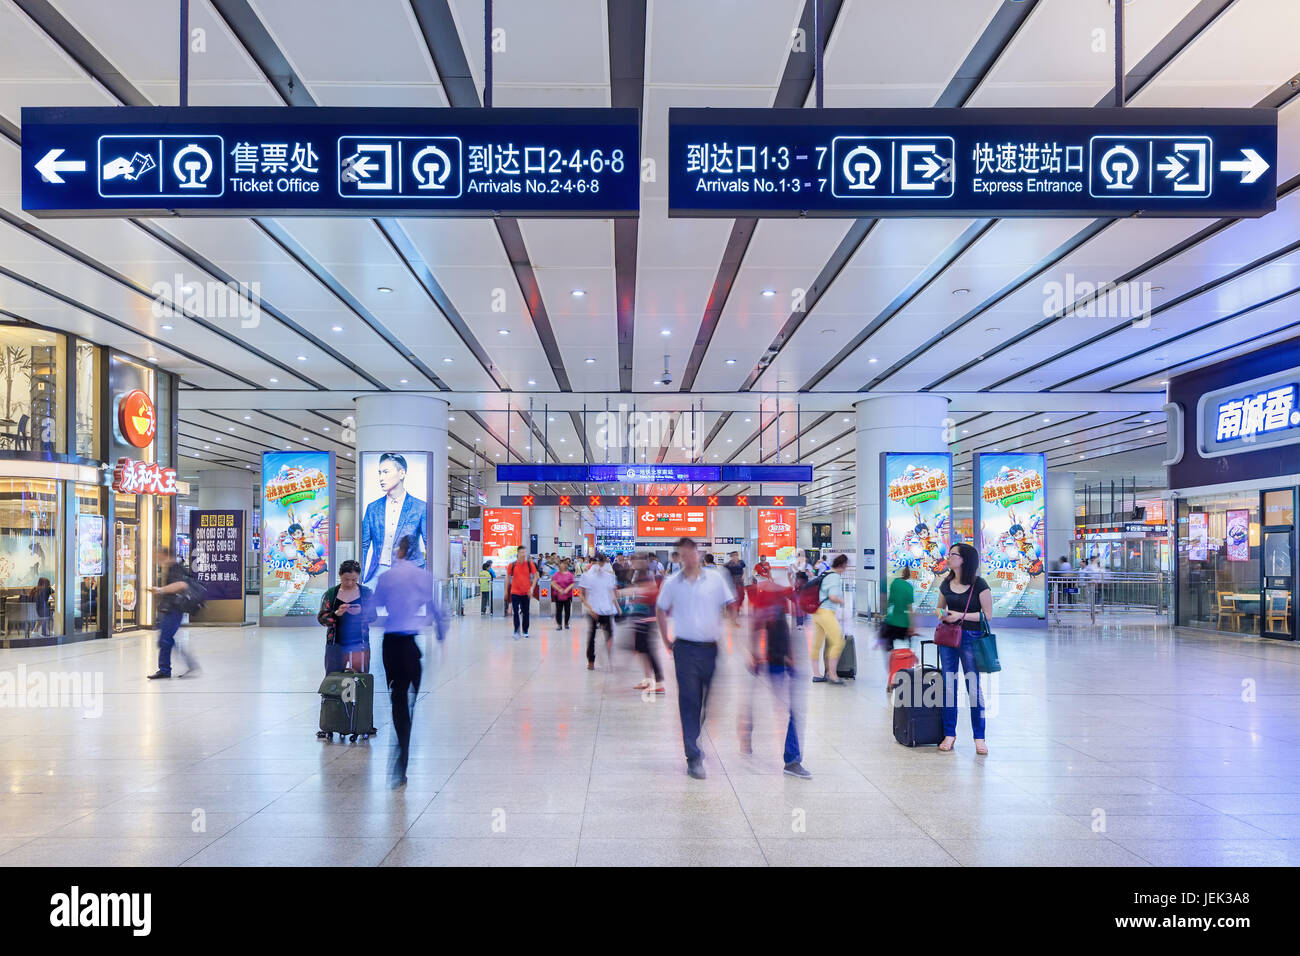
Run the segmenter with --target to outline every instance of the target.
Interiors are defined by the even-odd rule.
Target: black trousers
[[[663,679],[662,669],[653,646],[657,629],[654,620],[640,620],[633,623],[634,651],[646,655],[651,664],[655,682],[660,683]]]
[[[698,760],[702,756],[699,744],[699,737],[706,710],[708,693],[716,666],[717,644],[712,642],[696,642],[680,639],[671,645],[678,688],[679,706],[685,754],[688,761]]]
[[[555,618],[557,626],[565,625],[569,624],[572,598],[565,599],[555,599]]]
[[[587,645],[587,660],[593,664],[596,658],[595,646],[596,632],[598,627],[604,630],[607,643],[613,640],[612,615],[599,615],[594,617],[589,615],[589,637]]]
[[[382,656],[391,698],[392,715],[398,750],[393,777],[400,779],[405,778],[408,762],[414,700],[418,695],[422,672],[421,653],[413,633],[385,633],[383,637]]]
[[[522,634],[528,634],[530,619],[530,609],[531,595],[516,595],[512,594],[510,598],[513,616],[514,630],[517,634],[521,631],[520,622],[522,615]]]

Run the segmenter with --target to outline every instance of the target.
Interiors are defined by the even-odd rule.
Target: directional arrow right
[[[1245,158],[1241,160],[1225,160],[1221,162],[1220,171],[1242,173],[1241,184],[1252,184],[1271,166],[1257,152],[1249,148],[1243,148],[1242,153]]]

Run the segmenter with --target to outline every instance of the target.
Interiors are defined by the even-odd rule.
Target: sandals
[[[985,741],[975,741],[975,750],[977,755],[984,756],[988,756],[988,748]]]
[[[955,752],[955,738],[951,738],[945,737],[938,746],[938,751],[945,753],[950,753]],[[948,745],[945,747],[945,742]]]

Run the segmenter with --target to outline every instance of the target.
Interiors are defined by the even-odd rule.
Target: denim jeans
[[[708,693],[716,665],[717,643],[676,640],[672,647],[674,667],[678,684],[679,709],[682,726],[684,749],[688,762],[700,759],[702,755],[699,745],[699,737],[706,710]]]
[[[179,611],[163,612],[159,618],[159,648],[158,671],[167,674],[171,674],[171,655],[173,647],[177,647],[179,653],[184,660],[188,669],[193,670],[197,668],[197,663],[194,657],[182,646],[178,647],[175,636],[182,622],[183,613]]]
[[[777,712],[789,712],[784,746],[783,759],[786,764],[801,762],[801,751],[797,727],[803,722],[803,702],[805,691],[805,684],[793,667],[780,663],[759,662],[756,680],[750,686],[750,692],[746,694],[741,706],[740,733],[746,743],[750,743],[754,724],[753,714],[754,696],[761,693],[759,684],[766,684],[773,696]]]
[[[955,737],[958,719],[957,714],[958,693],[957,678],[959,663],[965,679],[970,702],[972,731],[974,739],[980,740],[985,739],[985,708],[980,676],[975,666],[974,651],[976,644],[982,635],[980,630],[962,630],[961,648],[952,648],[942,645],[938,646],[944,686],[942,717],[945,735]]]

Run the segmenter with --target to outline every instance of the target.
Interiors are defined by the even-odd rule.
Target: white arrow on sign
[[[65,172],[85,172],[87,163],[83,160],[60,160],[59,158],[66,150],[59,148],[49,150],[35,165],[35,168],[46,182],[54,184],[60,184],[66,182],[58,173]]]
[[[1242,152],[1245,159],[1239,160],[1226,160],[1221,163],[1220,170],[1227,172],[1242,172],[1241,184],[1247,184],[1254,183],[1270,166],[1257,152],[1249,148],[1243,148]]]

